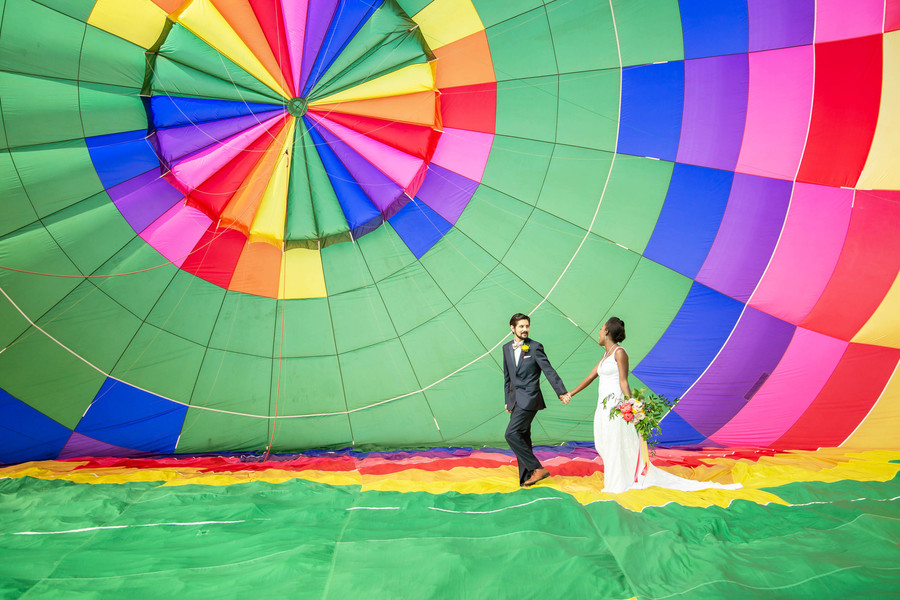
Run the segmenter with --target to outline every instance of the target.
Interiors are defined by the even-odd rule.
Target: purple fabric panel
[[[307,9],[307,18],[302,60],[301,73],[298,90],[303,90],[322,43],[326,35],[331,21],[334,15],[339,0],[310,0]]]
[[[727,206],[715,240],[706,259],[695,280],[745,303],[749,299],[765,270],[780,234],[791,195],[792,182],[736,173]]]
[[[347,144],[338,138],[324,127],[314,123],[315,129],[322,137],[348,170],[375,206],[383,213],[403,194],[403,189],[395,182],[369,162]]]
[[[59,460],[81,457],[95,457],[99,456],[116,457],[135,457],[148,454],[148,453],[137,450],[125,448],[105,443],[79,433],[73,432],[68,442],[61,452],[58,458]]]
[[[815,0],[748,0],[749,22],[749,51],[757,51],[812,44],[813,40],[815,16]]]
[[[479,184],[463,176],[443,168],[435,164],[430,164],[423,183],[415,197],[418,198],[451,224],[455,224],[457,220],[464,210]]]
[[[258,115],[248,115],[232,118],[158,130],[157,137],[162,154],[166,162],[170,164],[176,160],[213,144],[219,143],[231,136],[259,124],[268,118],[275,115],[275,111]]]
[[[139,233],[183,198],[183,194],[158,175],[158,170],[153,170],[140,176],[122,183],[108,190],[109,194],[119,211],[135,231]]]
[[[755,392],[778,364],[793,336],[795,326],[747,306],[729,339],[706,371],[682,399],[676,410],[681,417],[701,434],[711,436],[736,415],[749,401],[745,396],[753,397],[749,392]]]
[[[684,115],[676,162],[729,170],[734,170],[740,152],[747,112],[749,76],[749,62],[747,53],[685,61]]]

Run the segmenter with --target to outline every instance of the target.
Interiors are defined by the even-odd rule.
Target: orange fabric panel
[[[320,114],[331,112],[345,113],[377,118],[392,121],[426,125],[439,129],[440,123],[437,92],[433,91],[426,91],[410,94],[328,104],[316,104],[313,108]]]
[[[264,242],[248,242],[245,245],[239,259],[230,283],[228,289],[241,292],[266,297],[276,297],[278,293],[282,260],[282,250],[272,245]]]
[[[483,30],[452,43],[432,51],[437,58],[436,86],[440,89],[495,81],[495,75],[487,39],[486,32]]]
[[[168,14],[175,12],[184,4],[185,4],[187,0],[152,0],[155,4],[161,8]]]

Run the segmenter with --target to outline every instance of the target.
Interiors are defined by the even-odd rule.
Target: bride
[[[595,448],[603,462],[604,470],[604,487],[602,491],[608,493],[619,493],[632,489],[642,489],[654,486],[685,491],[705,489],[740,489],[740,484],[723,485],[712,482],[691,480],[678,477],[650,464],[645,464],[640,452],[641,440],[634,426],[620,418],[610,419],[609,414],[622,398],[632,396],[628,380],[629,365],[627,352],[618,344],[625,340],[625,323],[620,319],[612,316],[599,331],[598,342],[606,350],[599,363],[571,393],[573,397],[599,377],[599,398],[593,424]]]

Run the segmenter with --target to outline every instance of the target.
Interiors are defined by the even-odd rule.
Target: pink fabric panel
[[[709,439],[718,443],[739,446],[769,446],[787,432],[813,402],[830,377],[849,343],[798,327],[789,345],[781,360],[768,379],[740,412]]]
[[[295,91],[300,89],[299,82],[301,74],[301,68],[305,35],[308,2],[304,0],[282,0],[281,4],[285,34],[288,42],[291,70],[293,78],[292,84]]]
[[[212,220],[199,210],[179,202],[140,233],[140,237],[152,246],[161,254],[176,266],[181,267],[192,250],[211,224]]]
[[[882,26],[884,14],[884,0],[816,0],[816,25],[815,42],[818,43],[864,36],[882,32]]]
[[[432,162],[476,182],[480,182],[489,156],[494,135],[490,134],[450,128],[444,128],[433,157]]]
[[[737,172],[781,179],[794,180],[801,159],[810,117],[814,74],[812,45],[791,48],[751,53],[749,57],[749,92],[747,118],[742,145],[736,168]]]
[[[749,303],[753,307],[794,324],[799,324],[815,305],[829,281],[841,252],[849,225],[853,195],[853,190],[808,184],[795,184],[784,228],[770,263]]]

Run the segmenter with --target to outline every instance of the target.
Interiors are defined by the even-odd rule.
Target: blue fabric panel
[[[665,416],[660,425],[662,431],[661,435],[654,438],[660,446],[677,446],[681,447],[688,446],[701,446],[705,447],[718,446],[718,444],[710,441],[703,435],[698,432],[692,427],[674,410]]]
[[[622,105],[617,152],[638,156],[645,156],[672,161],[676,159],[681,130],[684,99],[685,76],[683,60],[666,63],[622,68]]]
[[[633,371],[634,375],[656,393],[672,399],[682,397],[711,363],[730,335],[744,307],[742,303],[695,281],[679,311],[660,339]]]
[[[382,4],[383,0],[374,1],[368,0],[340,0],[340,3],[331,22],[301,95],[303,97],[307,97],[314,86],[328,69],[350,41],[369,18]]]
[[[375,207],[347,169],[321,136],[304,118],[302,122],[317,150],[349,226],[354,231],[381,216],[380,211]]]
[[[9,464],[33,460],[52,460],[57,458],[71,435],[71,430],[50,418],[4,391],[0,388],[0,440],[0,463]]]
[[[747,53],[749,45],[749,22],[747,0],[682,0],[679,2],[683,31],[684,53],[686,59],[741,53]]]
[[[675,164],[666,199],[650,240],[644,252],[644,256],[691,278],[696,276],[703,264],[714,242],[726,208],[734,176],[733,172],[681,164]]]
[[[147,138],[147,132],[143,130],[134,131],[84,138],[95,169],[104,187],[109,188],[160,166],[156,152]]]
[[[254,114],[285,110],[281,104],[248,103],[226,100],[179,97],[171,96],[155,96],[150,99],[150,108],[152,116],[152,121],[156,128],[177,126]],[[267,115],[259,120],[262,120],[272,115]]]
[[[139,389],[109,377],[98,392],[93,402],[76,428],[77,432],[112,445],[151,452],[168,453],[174,452],[184,419],[188,407]]]
[[[420,258],[453,226],[420,200],[413,199],[388,220],[418,260]]]

